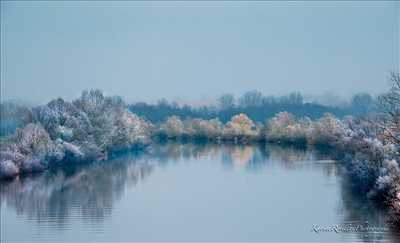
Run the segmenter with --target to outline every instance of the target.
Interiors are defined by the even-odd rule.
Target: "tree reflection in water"
[[[85,165],[72,166],[51,171],[36,175],[18,178],[12,181],[1,182],[0,186],[1,206],[6,206],[15,210],[17,214],[39,222],[51,222],[61,228],[68,224],[68,219],[76,215],[85,220],[99,222],[112,215],[113,204],[124,196],[126,189],[133,187],[144,178],[151,174],[154,169],[159,166],[163,167],[176,163],[184,163],[188,161],[203,161],[200,159],[207,159],[220,163],[225,168],[235,168],[256,171],[269,166],[280,166],[288,170],[301,169],[306,167],[321,169],[326,176],[335,176],[342,172],[336,163],[326,163],[327,156],[313,151],[293,148],[265,145],[254,146],[250,145],[182,144],[169,143],[162,145],[154,145],[147,152],[123,155],[109,161]],[[364,200],[351,191],[343,178],[341,181],[342,202],[339,206],[339,213],[344,215],[344,224],[361,218],[365,221],[384,224],[384,214],[375,209]],[[360,234],[360,239],[365,240],[365,237],[375,238],[380,236]],[[323,164],[318,161],[325,161]]]
[[[339,213],[343,215],[343,225],[362,225],[366,227],[370,226],[370,229],[379,227],[382,229],[375,231],[361,231],[357,232],[357,235],[360,240],[364,242],[383,242],[388,236],[386,231],[390,231],[390,236],[389,237],[393,242],[400,242],[400,232],[395,232],[390,230],[387,217],[388,213],[387,209],[368,199],[366,195],[358,193],[351,185],[351,183],[346,176],[342,176],[340,182],[342,199],[338,209],[339,209]],[[345,173],[342,168],[339,168],[340,173]]]
[[[94,221],[100,221],[110,216],[114,202],[122,197],[125,187],[129,187],[133,186],[146,176],[150,174],[152,170],[152,166],[145,162],[143,156],[132,155],[120,157],[111,161],[97,163],[89,165],[73,166],[67,169],[59,169],[55,171],[49,171],[43,174],[24,177],[8,182],[2,182],[0,191],[1,199],[1,204],[4,204],[15,209],[18,215],[24,215],[30,219],[41,221],[51,221],[60,226],[65,225],[72,214],[79,214],[82,219]]]

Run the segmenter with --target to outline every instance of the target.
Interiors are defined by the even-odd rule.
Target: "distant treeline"
[[[298,117],[302,117],[306,116],[316,120],[321,117],[326,113],[330,113],[341,118],[347,115],[359,116],[363,116],[376,110],[376,99],[369,94],[365,93],[360,93],[353,96],[348,104],[340,106],[329,106],[323,105],[313,102],[305,102],[303,96],[297,92],[282,96],[264,96],[260,91],[250,91],[238,98],[230,94],[225,94],[219,97],[217,104],[212,106],[192,107],[188,105],[179,105],[175,102],[169,102],[165,99],[161,100],[156,104],[151,104],[140,102],[129,105],[129,109],[133,112],[141,116],[154,123],[158,123],[166,120],[166,118],[175,115],[183,119],[190,118],[197,118],[208,119],[217,118],[224,123],[230,120],[232,116],[241,113],[245,114],[255,122],[262,122],[280,112],[286,111]]]
[[[286,111],[297,117],[308,117],[312,119],[319,119],[326,113],[332,114],[339,118],[349,115],[360,117],[377,110],[377,99],[366,93],[361,93],[354,95],[348,103],[343,105],[324,105],[314,102],[308,102],[304,101],[303,95],[297,92],[281,96],[265,96],[261,92],[253,90],[245,93],[237,99],[234,95],[228,94],[221,95],[217,100],[216,104],[207,106],[197,107],[186,105],[180,105],[175,102],[170,102],[166,99],[162,99],[156,104],[150,104],[142,102],[127,104],[129,110],[134,113],[152,123],[157,124],[166,121],[168,117],[177,116],[183,120],[193,118],[198,118],[207,120],[217,118],[224,123],[228,122],[232,117],[238,114],[245,114],[252,120],[257,123],[263,123],[268,119],[274,117],[277,113]],[[16,128],[25,126],[32,120],[31,107],[12,102],[0,102],[0,137],[6,135],[14,133]]]

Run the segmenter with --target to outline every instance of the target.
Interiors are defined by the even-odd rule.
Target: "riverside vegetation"
[[[392,85],[389,91],[379,97],[381,111],[362,117],[347,116],[340,119],[329,113],[317,119],[311,119],[307,117],[297,117],[287,112],[280,112],[264,123],[256,122],[243,113],[232,116],[230,120],[224,123],[217,118],[210,119],[188,118],[183,119],[174,115],[166,118],[164,122],[154,124],[131,112],[128,105],[118,97],[108,97],[98,90],[84,91],[81,97],[71,102],[60,99],[53,100],[46,105],[30,108],[2,105],[2,124],[6,113],[19,118],[18,123],[23,125],[12,134],[1,138],[0,163],[0,179],[11,179],[22,174],[43,171],[53,166],[107,159],[114,154],[132,149],[142,149],[154,142],[172,140],[182,142],[188,141],[201,142],[246,144],[246,143],[275,143],[302,146],[311,146],[333,152],[335,159],[341,162],[353,184],[355,190],[390,208],[391,225],[400,230],[400,170],[399,166],[400,130],[400,75],[392,72],[390,79]]]

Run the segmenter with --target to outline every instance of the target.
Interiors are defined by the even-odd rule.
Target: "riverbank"
[[[53,166],[102,160],[106,160],[111,154],[137,149],[142,149],[153,142],[162,141],[183,142],[187,141],[207,143],[232,144],[268,143],[284,145],[307,146],[330,150],[346,169],[354,187],[361,193],[366,194],[371,199],[379,202],[393,209],[396,227],[398,227],[400,207],[400,177],[398,145],[389,138],[387,131],[380,123],[380,117],[365,119],[350,117],[341,120],[328,113],[318,120],[312,120],[306,117],[298,118],[287,112],[281,112],[264,124],[256,123],[244,114],[237,114],[224,124],[216,118],[208,120],[198,119],[188,119],[182,120],[177,116],[168,117],[162,124],[153,124],[129,111],[126,104],[119,97],[106,97],[99,91],[82,92],[81,98],[72,102],[56,99],[43,106],[31,108],[30,121],[25,127],[19,129],[12,135],[1,139],[0,164],[0,178],[7,179],[13,178],[21,174],[40,172]]]
[[[397,144],[388,139],[387,130],[379,124],[381,117],[373,117],[366,119],[347,117],[341,121],[330,114],[326,114],[321,118],[314,121],[306,117],[298,119],[288,112],[281,112],[264,124],[256,124],[243,114],[235,115],[227,124],[222,124],[216,120],[189,119],[182,121],[176,116],[168,118],[166,122],[158,127],[152,135],[157,139],[171,141],[186,141],[241,144],[258,143],[266,143],[304,147],[313,147],[317,149],[329,151],[345,168],[355,190],[366,195],[372,200],[384,205],[393,210],[392,224],[397,228],[399,223],[400,193],[400,181],[399,156]]]

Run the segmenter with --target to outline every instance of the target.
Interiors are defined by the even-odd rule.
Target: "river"
[[[125,154],[106,161],[82,165],[71,165],[31,176],[22,177],[12,181],[0,182],[1,210],[1,242],[20,241],[142,241],[265,241],[328,242],[393,242],[400,237],[385,228],[385,212],[370,204],[363,195],[359,195],[351,189],[343,174],[341,166],[326,155],[315,151],[281,147],[268,145],[258,146],[167,144],[151,146],[148,151]],[[374,231],[344,230],[365,224],[383,229]],[[337,233],[333,229],[341,229]]]

